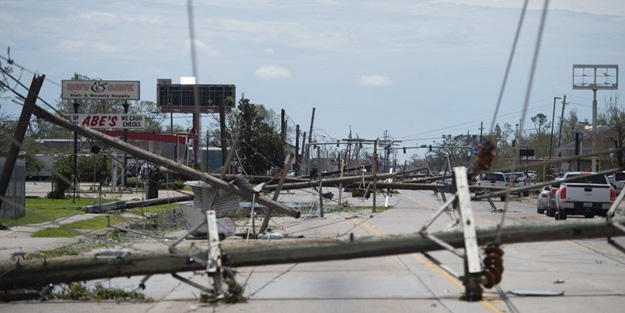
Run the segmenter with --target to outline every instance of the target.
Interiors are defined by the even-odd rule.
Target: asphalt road
[[[197,302],[199,291],[167,275],[156,275],[147,281],[144,293],[156,301],[151,303],[77,302],[20,302],[0,304],[0,312],[102,312],[114,310],[128,312],[190,312],[211,310],[225,312],[531,312],[620,312],[625,305],[625,254],[608,245],[605,239],[577,240],[508,245],[503,246],[505,270],[500,288],[509,300],[508,305],[495,289],[484,290],[484,301],[468,302],[459,299],[464,291],[462,283],[421,254],[413,254],[353,260],[238,268],[237,281],[244,286],[248,303],[208,305]],[[376,236],[417,232],[443,201],[430,191],[404,191],[387,199],[390,208],[374,214],[370,211],[327,213],[321,219],[316,211],[297,220],[290,218],[275,218],[270,225],[277,231],[293,236],[316,237]],[[536,197],[522,198],[512,197],[508,203],[505,225],[531,223],[553,224],[574,221],[573,216],[567,221],[558,221],[536,213]],[[501,222],[502,212],[493,212],[488,201],[472,202],[477,227],[496,225]],[[452,272],[463,275],[462,260],[449,252],[439,251],[430,254]],[[317,196],[309,190],[300,190],[281,195],[281,201],[308,203],[316,202]],[[134,289],[139,285],[140,277],[105,280],[104,285]],[[430,228],[441,231],[452,223],[452,218],[443,213]],[[354,207],[371,207],[371,200],[347,197],[347,201]],[[181,273],[186,277],[207,286],[207,278],[199,273]],[[148,249],[159,245],[150,240],[133,248]],[[386,199],[378,195],[378,207],[382,207]],[[548,293],[563,294],[558,296],[527,296]],[[493,201],[498,209],[503,209],[505,202]],[[616,240],[625,246],[625,240],[621,237]],[[334,189],[335,201],[339,193]]]

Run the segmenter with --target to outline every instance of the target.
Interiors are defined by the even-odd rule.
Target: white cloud
[[[273,48],[267,47],[265,48],[264,49],[264,53],[268,55],[274,55],[275,52]]]
[[[375,74],[377,75],[362,75],[360,78],[360,84],[364,86],[388,86],[392,84],[392,80],[387,76],[383,75],[379,75]]]
[[[63,52],[87,52],[92,53],[96,52],[105,53],[110,53],[117,52],[118,48],[115,46],[106,44],[101,42],[97,42],[80,40],[61,40],[54,48]]]
[[[195,41],[195,49],[199,56],[203,56],[216,57],[222,56],[222,55],[221,51],[212,48],[203,42],[197,39]],[[185,49],[190,52],[190,42],[191,42],[188,38],[185,42]]]
[[[283,79],[291,77],[291,72],[287,69],[282,67],[270,65],[271,66],[262,66],[255,71],[255,76],[260,79]]]

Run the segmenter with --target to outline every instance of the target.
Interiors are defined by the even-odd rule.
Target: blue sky
[[[477,134],[482,120],[486,128],[490,127],[522,6],[523,0],[371,1],[202,1],[194,0],[198,84],[236,84],[239,99],[242,92],[254,103],[263,104],[278,113],[285,108],[291,126],[298,124],[308,132],[312,108],[316,108],[314,135],[320,141],[346,138],[350,129],[364,139],[382,137],[385,131],[406,146],[429,144],[444,134]],[[19,65],[47,76],[40,96],[54,104],[60,94],[60,82],[76,73],[108,80],[140,80],[142,100],[156,101],[155,87],[157,78],[169,78],[178,83],[181,76],[192,76],[189,33],[186,1],[163,0],[159,1],[65,1],[0,0],[0,55],[7,57],[6,47],[11,46],[11,58]],[[553,97],[565,95],[581,119],[591,119],[592,91],[572,91],[572,64],[625,64],[625,5],[620,0],[551,0],[524,129],[534,128],[529,118],[541,112],[551,118]],[[521,119],[543,1],[531,1],[497,121],[514,125]],[[17,115],[21,108],[9,100],[0,99],[2,111]],[[599,91],[599,108],[604,108],[604,98],[617,95],[619,91]],[[175,122],[186,127],[191,124],[191,115],[175,116]],[[28,85],[33,74],[23,72],[22,81]],[[206,116],[202,124],[205,130],[211,117]]]

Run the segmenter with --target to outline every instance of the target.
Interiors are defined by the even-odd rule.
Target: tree
[[[285,155],[285,144],[281,138],[280,131],[275,122],[273,111],[268,110],[262,105],[258,105],[251,103],[249,99],[244,98],[239,101],[237,110],[233,111],[229,123],[229,128],[234,133],[238,133],[239,138],[239,142],[237,146],[237,157],[240,164],[247,174],[264,174],[273,167],[279,166],[283,163]]]
[[[561,138],[558,138],[558,143],[563,145],[572,142],[574,142],[575,138],[575,133],[579,123],[580,123],[577,113],[576,109],[569,110],[568,116],[561,120],[561,130],[558,131],[561,133]]]
[[[596,138],[598,144],[605,142],[609,142],[609,146],[601,147],[601,150],[612,148],[619,150],[625,146],[625,113],[619,105],[618,96],[614,98],[611,97],[606,104],[607,106],[606,111],[598,115],[598,124],[607,126],[607,129],[598,128],[599,134],[599,138]],[[624,167],[623,152],[615,153],[616,161],[616,165],[619,167]],[[605,156],[603,159],[607,159]]]
[[[551,125],[547,118],[548,117],[541,113],[539,113],[533,117],[531,117],[531,120],[534,124],[534,126],[536,133],[540,134],[541,133],[545,133],[546,129],[548,129]]]

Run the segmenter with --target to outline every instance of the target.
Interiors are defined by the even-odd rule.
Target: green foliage
[[[69,156],[59,156],[57,159],[53,168],[53,172],[51,177],[51,181],[53,186],[53,190],[48,193],[48,198],[55,199],[65,199],[65,194],[70,187],[72,183],[73,171],[73,165],[72,156],[68,155]]]
[[[105,288],[99,283],[95,284],[91,289],[82,283],[78,282],[74,282],[67,285],[61,292],[52,294],[51,299],[86,301],[92,300],[99,301],[105,300],[126,301],[132,301],[149,302],[154,301],[150,298],[146,298],[144,294],[136,291],[129,291],[119,288]]]
[[[43,251],[36,253],[27,254],[26,259],[37,259],[79,255],[97,248],[111,247],[124,242],[128,242],[131,238],[127,235],[130,233],[122,232],[116,228],[95,239],[80,241],[80,242],[53,250]]]
[[[163,189],[174,190],[180,190],[185,188],[185,186],[186,186],[184,181],[180,181],[176,180],[177,181],[164,181],[159,184],[159,188]]]
[[[240,141],[237,147],[239,162],[247,174],[264,174],[271,168],[282,164],[285,156],[285,144],[282,140],[281,136],[276,124],[273,119],[272,111],[266,110],[263,105],[256,105],[244,98],[239,101],[238,111],[232,113],[234,117],[231,121],[234,125],[230,125],[233,132],[238,132]]]
[[[111,158],[103,154],[93,154],[86,156],[82,156],[78,158],[78,181],[92,181],[96,182],[105,181],[109,178],[111,171]]]
[[[138,186],[142,186],[143,184],[141,180],[135,177],[130,177],[126,179],[126,187],[135,188]]]

